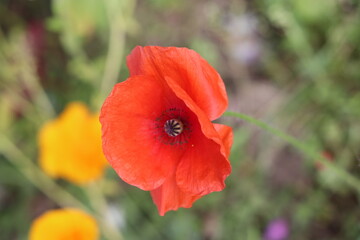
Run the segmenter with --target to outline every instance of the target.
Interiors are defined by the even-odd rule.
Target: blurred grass
[[[37,161],[36,135],[40,126],[60,113],[67,103],[76,100],[84,101],[96,112],[114,83],[127,79],[125,57],[135,45],[187,46],[196,50],[220,72],[228,88],[230,100],[230,110],[255,116],[295,136],[318,151],[330,152],[335,164],[359,179],[360,143],[360,27],[360,2],[353,0],[329,0],[215,1],[136,1],[131,0],[87,1],[0,1],[0,3],[0,136],[7,136],[33,163]],[[108,206],[114,206],[120,219],[114,222],[126,239],[261,239],[268,223],[277,218],[284,218],[289,222],[290,232],[288,239],[360,239],[360,222],[359,193],[338,179],[327,169],[320,170],[287,144],[240,121],[224,117],[222,121],[234,127],[235,137],[231,157],[233,172],[227,181],[227,188],[219,193],[214,193],[197,201],[193,208],[170,212],[164,217],[158,216],[149,194],[122,182],[110,168],[106,174],[101,190],[106,197]],[[32,184],[12,162],[19,159],[9,159],[2,145],[0,156],[0,239],[25,239],[32,219],[46,210],[60,206]],[[91,201],[86,190],[59,179],[57,183],[91,208]]]

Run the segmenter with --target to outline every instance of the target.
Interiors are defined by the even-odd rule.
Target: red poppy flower
[[[161,216],[170,210],[175,210],[181,207],[190,208],[194,201],[205,195],[215,191],[221,191],[225,186],[224,181],[231,171],[231,167],[228,158],[232,141],[232,131],[230,127],[210,122],[219,117],[225,110],[228,103],[224,84],[218,73],[199,55],[194,51],[184,48],[148,46],[150,47],[136,47],[128,57],[127,62],[130,72],[130,77],[125,81],[116,85],[106,100],[101,110],[100,119],[102,126],[103,149],[106,157],[119,176],[126,182],[145,190],[151,191],[151,195]]]

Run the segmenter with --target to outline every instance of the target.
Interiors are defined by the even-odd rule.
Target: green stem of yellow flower
[[[85,189],[91,204],[97,213],[97,214],[101,220],[100,224],[102,225],[101,228],[103,229],[103,233],[106,238],[110,240],[120,240],[124,239],[120,231],[117,229],[110,223],[108,221],[105,217],[104,214],[107,210],[107,203],[103,192],[101,191],[103,182],[101,179],[87,186]]]
[[[100,226],[105,237],[110,240],[119,240],[123,239],[121,233],[115,229],[110,227],[106,224],[106,220],[103,215],[103,213],[106,209],[106,203],[102,193],[97,192],[89,196],[91,201],[97,194],[96,198],[101,200],[101,206],[98,204],[93,204],[95,211],[86,206],[72,195],[65,189],[60,186],[53,180],[43,173],[30,158],[28,158],[5,134],[0,134],[0,151],[10,163],[14,165],[23,175],[31,181],[31,183],[44,193],[47,197],[62,207],[73,207],[85,210],[90,213],[94,213],[94,215],[98,220]]]
[[[23,175],[29,179],[33,185],[34,185],[48,196],[52,200],[59,205],[63,207],[71,206],[84,209],[91,212],[88,208],[64,189],[57,184],[51,179],[47,176],[36,166],[32,160],[25,155],[23,153],[6,135],[0,134],[0,151],[6,158],[9,162],[19,169]]]
[[[281,139],[288,143],[301,152],[307,157],[314,160],[319,161],[327,168],[335,174],[341,179],[360,193],[360,180],[349,173],[343,169],[337,166],[332,162],[328,161],[322,154],[308,145],[282,131],[271,126],[266,123],[244,114],[232,112],[226,112],[223,116],[230,116],[239,118],[257,126],[264,130],[265,130],[275,135]]]

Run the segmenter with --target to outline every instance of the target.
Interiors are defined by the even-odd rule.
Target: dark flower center
[[[173,107],[168,109],[167,109],[161,113],[158,117],[154,119],[154,137],[162,143],[169,145],[173,145],[177,146],[182,145],[188,143],[192,133],[192,126],[190,120],[191,120],[190,116],[188,112],[180,108]]]
[[[178,119],[169,119],[171,120],[167,120],[164,125],[164,129],[167,134],[172,137],[175,137],[182,133],[184,129],[184,124]]]

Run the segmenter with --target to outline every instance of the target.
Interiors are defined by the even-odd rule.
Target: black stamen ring
[[[172,137],[175,137],[182,133],[182,132],[184,128],[183,123],[178,119],[169,119],[171,120],[167,120],[164,125],[164,129],[167,134]]]

